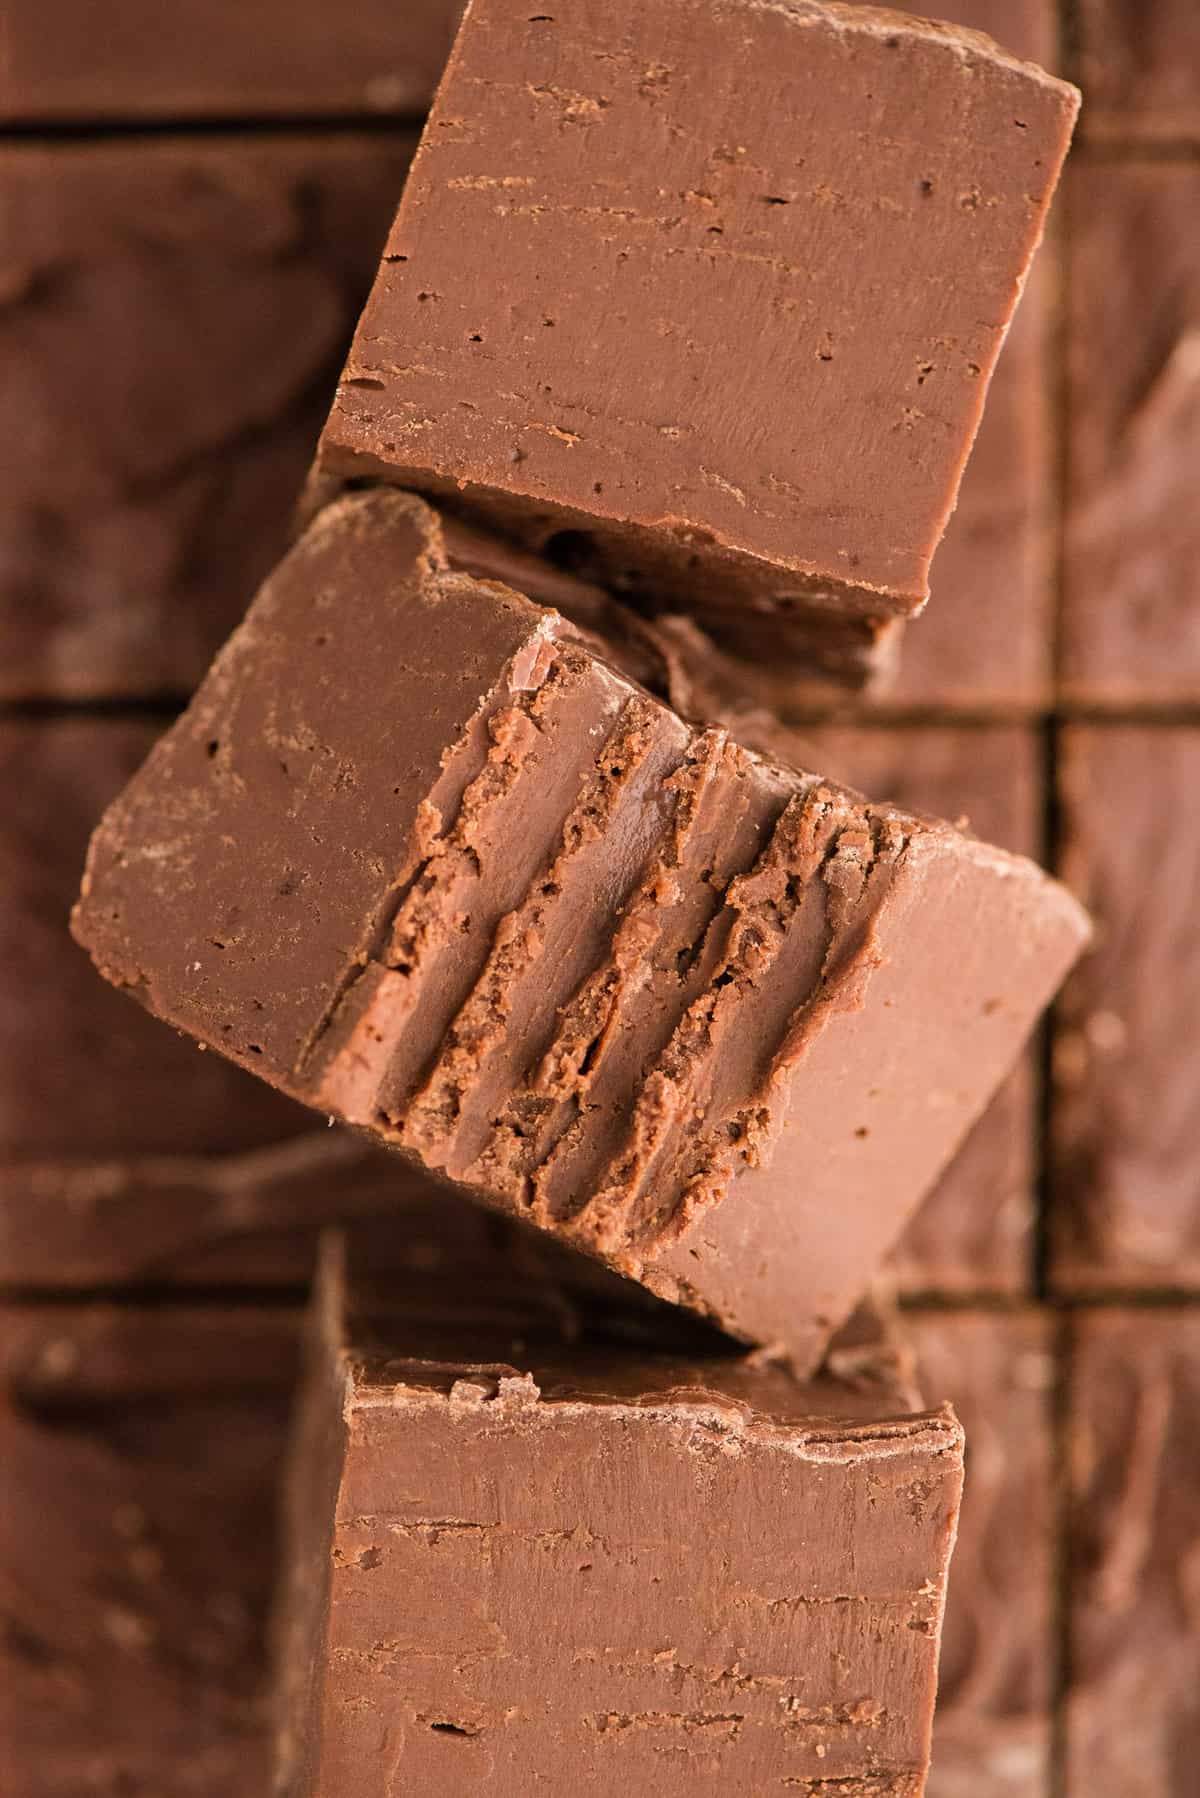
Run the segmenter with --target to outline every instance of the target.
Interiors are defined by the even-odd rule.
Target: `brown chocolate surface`
[[[1035,1124],[1039,1082],[1036,1052],[1030,1049],[1005,1082],[903,1234],[891,1258],[891,1269],[906,1292],[1025,1292],[1031,1276],[1035,1169]],[[827,769],[832,777],[912,809],[947,816],[965,816],[978,835],[1020,854],[1038,855],[1041,835],[1040,746],[1035,732],[1015,726],[943,727],[812,727],[799,734],[800,758]],[[909,644],[925,622],[909,633]]]
[[[1068,194],[1069,276],[1070,481],[1065,598],[1062,629],[1063,689],[1067,699],[1114,705],[1191,702],[1200,697],[1200,527],[1193,499],[1200,444],[1200,236],[1194,225],[1200,206],[1200,165],[1135,161],[1085,163],[1075,170]]]
[[[263,1725],[263,1640],[275,1549],[275,1496],[295,1362],[297,1320],[294,1313],[221,1306],[210,1310],[126,1311],[93,1306],[0,1308],[0,1780],[7,1798],[216,1798],[261,1798],[268,1780]]]
[[[279,1793],[388,1794],[399,1783],[430,1795],[549,1791],[701,1793],[845,1787],[875,1794],[919,1794],[927,1751],[945,1573],[960,1495],[961,1438],[951,1413],[898,1414],[894,1396],[795,1383],[781,1369],[723,1352],[619,1349],[593,1334],[567,1339],[528,1297],[513,1309],[437,1316],[401,1293],[342,1291],[333,1276],[322,1293],[293,1471],[288,1596],[282,1628]]]
[[[336,474],[378,476],[463,505],[536,545],[582,543],[610,578],[699,605],[840,608],[867,615],[918,610],[1018,290],[1037,240],[1074,118],[1075,92],[970,34],[868,9],[700,0],[577,4],[568,16],[530,15],[512,0],[477,0],[458,39],[322,443],[322,463]]]
[[[269,582],[190,709],[108,815],[94,842],[76,927],[105,974],[163,1017],[322,1111],[359,1126],[485,1202],[520,1215],[753,1340],[781,1342],[807,1367],[865,1287],[872,1268],[986,1102],[1082,939],[1083,915],[1030,863],[741,750],[720,730],[691,727],[595,654],[559,615],[448,569],[434,516],[417,500],[379,489],[329,507]]]
[[[1050,499],[1053,463],[1047,370],[1048,294],[1043,269],[1037,268],[1000,358],[955,512],[932,568],[932,604],[906,631],[893,678],[881,682],[875,701],[881,709],[940,707],[998,712],[1029,712],[1047,704],[1051,688],[1053,519]]]
[[[1071,1680],[1065,1707],[1066,1791],[1070,1798],[1185,1798],[1195,1790],[1197,1741],[1200,1737],[1200,1632],[1197,1628],[1200,1521],[1196,1499],[1200,1486],[1200,1313],[1165,1308],[1157,1311],[1082,1311],[1075,1314],[1070,1379],[1070,1480],[1072,1548],[1069,1649]]]
[[[1089,136],[1125,141],[1175,142],[1200,139],[1200,13],[1190,0],[1079,0],[1080,70],[1087,97],[1087,129]]]
[[[1200,1045],[1200,945],[1196,934],[1193,899],[1200,880],[1200,837],[1195,810],[1200,781],[1200,730],[1183,726],[1073,726],[1064,729],[1060,746],[1063,875],[1090,906],[1098,923],[1094,946],[1063,994],[1056,1033],[1052,1217],[1054,1281],[1065,1289],[1192,1289],[1200,1284],[1200,1122],[1196,1100],[1196,1060]]]
[[[311,1115],[185,1039],[164,1032],[104,988],[69,937],[67,921],[89,832],[103,809],[143,760],[162,728],[154,722],[96,718],[0,722],[0,880],[4,896],[0,909],[0,1286],[55,1288],[222,1281],[269,1285],[306,1280],[320,1223],[403,1207],[427,1188],[423,1179],[367,1146],[314,1122]]]
[[[916,1350],[920,1385],[928,1401],[951,1401],[963,1424],[967,1440],[964,1498],[946,1609],[928,1798],[1048,1798],[1051,1791],[1051,1711],[1056,1648],[1054,1598],[1056,1572],[1055,1465],[1052,1420],[1057,1326],[1045,1312],[963,1313],[930,1310],[904,1313],[904,1327]]]
[[[156,0],[120,0],[100,10],[85,0],[8,0],[5,12],[4,66],[0,83],[0,123],[148,119],[296,117],[351,113],[413,115],[422,113],[440,76],[462,0],[355,0],[352,6],[336,7],[323,0],[256,0],[249,18],[240,9],[214,7],[205,0],[171,0],[168,30]]]
[[[190,690],[288,540],[290,513],[404,177],[412,138],[338,133],[0,147],[4,270],[0,312],[0,698],[111,698]],[[6,16],[6,52],[23,17],[36,11],[24,6]],[[46,10],[36,9],[37,30],[50,46]]]

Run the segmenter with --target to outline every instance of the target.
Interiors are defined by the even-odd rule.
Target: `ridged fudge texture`
[[[343,500],[323,514],[269,582],[188,711],[108,813],[94,838],[74,928],[104,973],[164,1018],[330,1116],[357,1125],[478,1198],[549,1230],[666,1296],[704,1310],[749,1339],[779,1342],[808,1367],[1004,1073],[1085,935],[1080,908],[1031,864],[738,747],[723,729],[689,724],[599,653],[595,639],[508,588],[451,570],[436,517],[418,500],[381,489]]]
[[[867,8],[775,0],[578,0],[567,10],[533,12],[515,0],[472,0],[442,83],[323,439],[323,466],[342,475],[380,477],[465,508],[533,545],[586,555],[608,580],[697,606],[907,615],[926,601],[930,560],[950,514],[996,360],[1038,241],[1076,115],[1077,93],[972,32]]]
[[[468,1303],[435,1290],[348,1292],[332,1267],[320,1292],[289,1496],[290,1541],[279,1662],[280,1724],[276,1792],[288,1798],[383,1798],[398,1791],[522,1798],[531,1791],[683,1795],[778,1790],[915,1798],[924,1788],[946,1574],[961,1490],[961,1433],[950,1410],[914,1414],[895,1394],[857,1390],[826,1375],[810,1385],[718,1343],[655,1351],[585,1330],[569,1337],[529,1294]]]

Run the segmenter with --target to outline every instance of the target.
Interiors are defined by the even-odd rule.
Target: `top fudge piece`
[[[596,639],[510,589],[451,570],[438,521],[421,500],[380,487],[328,507],[268,583],[185,714],[107,815],[94,839],[75,928],[105,974],[162,1016],[316,1108],[365,1129],[479,1199],[530,1221],[752,1340],[779,1342],[808,1367],[995,1087],[1086,934],[1081,909],[1030,863],[739,748],[720,727],[692,727],[607,659]]]
[[[1075,118],[1077,93],[972,32],[869,9],[780,0],[580,0],[563,14],[534,13],[512,0],[475,0],[459,34],[323,439],[322,465],[347,477],[376,476],[466,508],[536,547],[587,558],[608,580],[697,605],[909,614],[925,603],[930,559],[949,516],[995,362],[1038,239]]]

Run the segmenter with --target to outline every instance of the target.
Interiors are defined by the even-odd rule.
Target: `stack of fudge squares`
[[[73,928],[104,975],[168,1024],[375,1146],[379,1206],[396,1224],[324,1243],[293,1445],[278,1643],[276,1789],[290,1798],[572,1791],[920,1794],[928,1771],[940,1634],[962,1482],[963,1430],[871,1291],[879,1267],[1001,1084],[1089,933],[1079,903],[1023,856],[815,772],[802,719],[831,695],[878,687],[922,625],[930,572],[1072,133],[1076,91],[964,29],[812,0],[577,0],[556,14],[473,0],[450,57],[319,447],[297,534],[181,716],[109,809],[94,836]]]

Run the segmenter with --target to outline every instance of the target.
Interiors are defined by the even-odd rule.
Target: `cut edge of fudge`
[[[961,1494],[963,1436],[951,1407],[913,1413],[903,1390],[847,1386],[827,1372],[804,1384],[762,1358],[666,1329],[647,1343],[606,1334],[606,1319],[563,1317],[540,1289],[383,1281],[347,1266],[343,1244],[327,1240],[310,1319],[307,1376],[297,1408],[285,1564],[276,1635],[277,1792],[306,1798],[341,1768],[375,1766],[381,1793],[396,1754],[410,1755],[421,1777],[516,1792],[548,1711],[555,1738],[573,1737],[585,1791],[619,1775],[629,1743],[619,1720],[628,1710],[675,1735],[720,1712],[719,1773],[756,1777],[766,1755],[799,1786],[863,1777],[863,1790],[917,1798],[927,1763],[946,1584]],[[740,1579],[739,1623],[709,1622],[699,1542],[717,1537],[722,1581]],[[772,1541],[785,1553],[791,1603],[753,1593],[746,1575]],[[396,1610],[387,1593],[398,1578],[405,1593],[410,1651],[399,1659],[374,1637]],[[704,1654],[733,1655],[729,1630],[745,1645],[726,1674],[694,1665],[693,1633],[717,1629]],[[708,1523],[703,1537],[657,1526],[672,1474],[678,1489],[669,1509]],[[475,1591],[497,1635],[491,1652],[471,1653]],[[587,1658],[590,1677],[559,1682],[553,1672],[568,1647]],[[660,1762],[670,1792],[702,1770]],[[640,1701],[604,1699],[612,1680],[640,1684]],[[344,1668],[356,1682],[353,1707],[332,1693]],[[819,1666],[836,1689],[816,1703],[810,1682]],[[469,1742],[496,1747],[481,1767],[470,1757]],[[531,1678],[539,1695],[533,1707],[514,1698]],[[653,1616],[642,1616],[636,1589],[653,1592]],[[368,1735],[389,1751],[362,1757]],[[760,1493],[758,1529],[746,1513]]]
[[[708,1312],[748,1338],[784,1341],[809,1366],[988,1097],[1086,935],[1079,905],[1030,862],[742,749],[721,728],[690,726],[606,659],[594,639],[509,589],[452,572],[436,518],[419,499],[375,488],[332,505],[275,572],[187,712],[105,817],[94,838],[73,928],[104,974],[162,1017],[319,1110],[365,1129],[479,1199],[549,1229],[660,1293]],[[835,1241],[821,1209],[853,1192],[857,1228]],[[785,1271],[771,1301],[730,1273],[756,1264],[759,1285],[773,1281],[772,1243]],[[805,1267],[813,1313],[802,1329],[789,1279]],[[943,978],[948,945],[959,963],[953,983]]]

